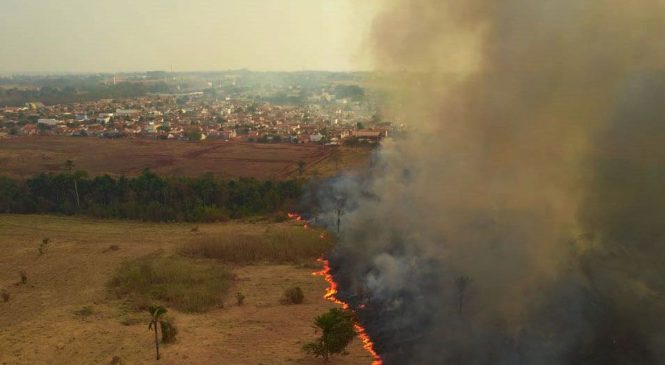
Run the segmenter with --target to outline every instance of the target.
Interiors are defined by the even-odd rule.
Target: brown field
[[[335,172],[334,164],[330,159],[331,148],[315,145],[269,144],[227,142],[215,140],[195,142],[137,139],[102,139],[90,137],[31,136],[0,139],[0,173],[17,178],[25,178],[41,172],[61,171],[66,160],[74,161],[76,169],[87,171],[91,175],[109,174],[114,175],[135,175],[148,168],[161,175],[195,176],[210,172],[217,176],[230,178],[235,177],[275,178],[280,179],[298,175],[297,161],[305,160],[307,175],[313,172],[327,175]],[[340,147],[342,157],[338,169],[358,168],[366,163],[369,153],[368,149],[356,149]]]
[[[148,314],[129,309],[126,301],[114,297],[106,286],[113,274],[124,261],[160,251],[168,255],[175,254],[177,248],[196,238],[240,235],[262,235],[271,230],[303,230],[300,226],[290,223],[233,223],[200,225],[197,232],[191,232],[192,224],[151,224],[121,221],[105,221],[65,217],[0,215],[0,289],[5,288],[11,295],[9,302],[0,302],[0,364],[109,364],[114,356],[120,357],[124,364],[218,364],[238,365],[323,364],[323,361],[306,356],[300,349],[304,341],[313,339],[315,334],[311,326],[311,319],[334,305],[321,298],[327,285],[321,277],[311,275],[312,268],[271,264],[226,266],[236,275],[224,306],[202,314],[183,313],[169,308],[169,315],[174,318],[179,330],[177,342],[162,346],[162,359],[155,362],[153,336],[147,327]],[[328,364],[370,364],[371,360],[356,338],[350,347],[348,355],[334,358]],[[305,294],[305,303],[301,305],[282,305],[280,301],[284,288],[300,286]],[[37,246],[46,237],[52,239],[47,252],[39,256]],[[244,307],[235,305],[233,296],[238,290],[246,296]],[[28,279],[26,285],[19,284],[19,271],[26,271]],[[85,316],[75,313],[88,306],[92,313]],[[110,244],[119,246],[118,250],[108,251]]]

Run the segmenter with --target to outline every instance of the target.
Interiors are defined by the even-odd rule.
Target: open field
[[[306,174],[315,171],[328,175],[334,172],[334,162],[330,161],[331,149],[316,145],[268,144],[215,141],[192,142],[138,139],[102,139],[90,137],[32,136],[0,139],[0,173],[17,178],[25,178],[41,172],[62,171],[65,160],[74,160],[76,169],[87,171],[93,175],[108,173],[112,175],[135,175],[148,168],[162,175],[173,175],[196,176],[209,172],[222,177],[253,177],[261,179],[270,178],[287,178],[298,174],[298,160],[306,161]],[[367,149],[340,147],[341,160],[338,165],[339,169],[360,167],[367,163],[369,153]]]
[[[198,242],[207,237],[262,236],[271,233],[302,235],[303,228],[293,223],[246,223],[204,224],[193,230],[192,224],[151,224],[122,221],[98,220],[65,217],[0,215],[0,289],[6,288],[11,298],[7,303],[0,301],[0,364],[109,364],[114,356],[120,357],[124,364],[219,364],[239,365],[324,364],[321,360],[310,358],[300,351],[303,342],[314,338],[315,334],[311,326],[311,319],[334,305],[321,298],[327,285],[321,277],[311,275],[313,268],[290,264],[232,265],[213,259],[186,259],[209,264],[222,265],[234,274],[223,308],[215,308],[203,314],[183,313],[169,307],[169,314],[174,320],[179,330],[177,342],[162,347],[163,358],[158,362],[154,360],[153,338],[147,327],[148,313],[134,311],[133,304],[114,295],[106,286],[123,262],[156,253],[166,256],[174,255],[182,245]],[[359,341],[355,339],[349,349],[349,355],[333,359],[329,364],[371,364],[371,359],[362,349]],[[305,293],[305,303],[301,305],[284,305],[279,302],[285,288],[300,286]],[[38,247],[43,238],[51,238],[46,253],[39,255]],[[244,306],[236,306],[234,296],[236,292],[242,292],[246,297]],[[20,271],[26,271],[27,284],[20,284]]]

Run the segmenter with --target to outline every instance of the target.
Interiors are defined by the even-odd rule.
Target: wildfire
[[[288,218],[292,219],[298,222],[304,222],[303,227],[306,229],[310,228],[309,227],[309,225],[307,221],[298,214],[296,213],[287,213]]]
[[[321,258],[316,261],[322,263],[323,267],[321,271],[313,273],[312,275],[323,276],[326,281],[329,285],[324,296],[324,298],[340,306],[346,310],[350,310],[349,305],[335,297],[338,292],[336,283],[330,271],[329,261],[325,259]],[[373,360],[372,365],[382,365],[383,361],[374,348],[374,345],[366,331],[360,324],[356,323],[354,327],[362,344],[364,349],[372,356]]]
[[[323,266],[322,271],[314,272],[312,275],[323,276],[328,285],[324,298],[338,305],[346,310],[351,310],[348,304],[338,299],[336,295],[338,292],[336,283],[330,271],[329,261],[322,258],[317,259]],[[363,347],[372,357],[373,361],[371,365],[383,365],[383,361],[374,348],[374,345],[366,331],[360,324],[356,323],[354,327]],[[306,230],[308,227],[308,223],[298,213],[288,213],[289,218],[299,222],[306,222],[303,226]],[[325,239],[325,233],[321,232],[320,239]],[[364,304],[359,307],[364,308]]]

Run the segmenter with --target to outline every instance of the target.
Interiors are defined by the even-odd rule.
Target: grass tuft
[[[159,255],[150,255],[141,258],[126,262],[117,271],[109,284],[110,288],[120,298],[128,298],[133,301],[138,309],[142,309],[145,303],[159,302],[185,312],[205,312],[211,308],[223,305],[222,299],[229,288],[233,279],[232,274],[218,264],[194,262],[181,257],[166,257]]]
[[[231,236],[200,236],[193,239],[187,244],[179,248],[178,252],[182,255],[188,257],[214,259],[237,264],[266,263],[287,263],[300,264],[311,261],[321,256],[331,248],[333,243],[330,237],[321,238],[321,233],[315,230],[285,225],[268,231],[262,234],[239,234]]]

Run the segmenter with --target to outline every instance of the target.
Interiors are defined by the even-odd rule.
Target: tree
[[[148,309],[151,315],[151,320],[149,324],[149,330],[154,329],[154,333],[156,353],[156,359],[158,360],[160,359],[159,346],[158,329],[158,325],[161,321],[161,317],[168,311],[164,307],[160,306],[150,306]]]
[[[317,331],[321,330],[321,336],[313,342],[308,343],[303,346],[304,351],[317,357],[322,357],[326,362],[331,355],[343,353],[348,345],[353,339],[355,335],[354,323],[354,318],[351,312],[337,308],[333,308],[327,312],[318,316],[314,320],[314,327]]]
[[[74,188],[76,200],[77,208],[80,209],[80,200],[78,188],[78,180],[80,176],[81,178],[81,174],[82,173],[78,172],[71,175],[73,179],[74,184]],[[67,160],[65,163],[65,168],[68,172],[70,175],[74,167],[74,162],[71,160]]]
[[[339,163],[340,163],[342,159],[341,152],[339,149],[340,148],[334,148],[331,153],[331,158],[332,160],[335,164],[335,170],[339,170]]]
[[[297,163],[299,176],[302,176],[304,172],[304,169],[306,165],[306,162],[302,160],[299,160]]]
[[[467,289],[471,282],[471,279],[467,276],[463,276],[456,277],[455,281],[455,285],[457,290],[458,302],[458,312],[461,316],[463,306],[465,293]]]
[[[187,131],[186,137],[187,135],[188,140],[193,141],[200,141],[202,137],[202,133],[200,131],[196,130],[192,130],[188,132]]]

